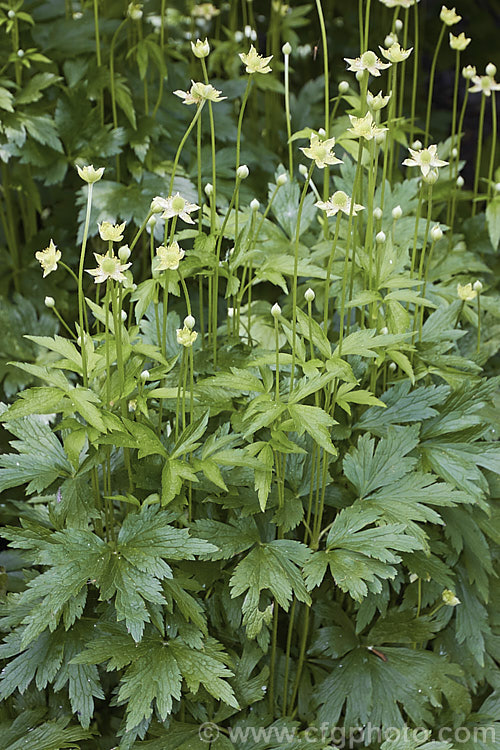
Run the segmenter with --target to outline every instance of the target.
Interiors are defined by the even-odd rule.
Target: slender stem
[[[322,7],[321,0],[316,0],[316,6],[320,28],[323,52],[324,84],[324,120],[325,138],[329,139],[330,127],[330,112],[329,73],[328,46],[326,29]],[[327,202],[329,193],[329,166],[324,167],[323,182],[323,200]],[[328,233],[328,224],[326,221],[325,226],[325,237]]]
[[[413,142],[413,135],[415,127],[416,105],[418,82],[419,58],[419,25],[418,4],[416,1],[414,5],[414,40],[413,63],[412,91],[411,98],[411,106],[410,123],[409,140],[410,146]]]
[[[481,316],[480,295],[480,292],[477,293],[477,313],[478,317],[477,338],[477,344],[476,349],[478,355],[480,353],[481,341]]]
[[[290,393],[293,391],[296,359],[296,328],[297,318],[296,314],[297,304],[298,261],[300,230],[301,219],[303,207],[309,184],[315,165],[315,161],[312,161],[302,190],[297,215],[294,250],[294,267],[292,293],[292,357],[290,381]]]
[[[211,139],[211,151],[212,173],[212,183],[213,189],[210,202],[211,210],[211,231],[213,232],[215,228],[216,193],[216,149],[215,128],[213,112],[213,106],[211,101],[209,101],[209,115]],[[205,59],[201,57],[201,61],[204,78],[206,85],[209,82]]]
[[[437,60],[440,49],[446,28],[446,24],[443,23],[435,49],[431,65],[430,76],[428,86],[428,92],[426,116],[425,127],[425,146],[427,147],[429,140],[429,132],[432,101],[434,82]]]
[[[284,74],[285,96],[285,108],[286,118],[287,136],[288,146],[289,170],[290,178],[293,179],[293,145],[291,141],[292,132],[291,131],[290,97],[289,84],[289,54],[284,54]]]
[[[364,46],[361,50],[361,54],[368,50],[369,46],[369,30],[370,10],[371,0],[367,0],[365,12]]]
[[[252,83],[252,77],[249,75],[241,105],[238,120],[237,129],[236,152],[236,164],[235,168],[237,172],[240,163],[241,135],[243,118]],[[235,209],[235,241],[237,240],[238,234],[238,222],[239,196],[236,196]]]
[[[495,91],[491,91],[492,124],[492,137],[491,148],[488,172],[488,195],[490,195],[493,190],[493,173],[496,154],[497,128],[497,116],[495,96]]]
[[[339,234],[342,212],[338,210],[336,221],[334,237],[327,265],[324,292],[324,317],[323,321],[325,334],[328,330],[329,297],[330,289],[330,279],[331,271]]]
[[[361,138],[359,142],[357,165],[353,184],[353,188],[350,206],[346,245],[342,286],[339,335],[339,352],[341,353],[344,334],[345,315],[348,271],[350,248],[352,237],[352,226],[354,211],[354,206],[356,199],[358,186],[361,175],[362,153],[363,143]],[[355,245],[353,239],[353,253],[352,264],[354,268]],[[351,276],[354,272],[353,267]]]
[[[217,354],[218,302],[218,291],[219,269],[221,247],[225,229],[238,194],[241,180],[237,177],[234,191],[218,237],[216,248],[216,259],[213,282],[212,299],[212,312],[211,310],[212,325],[213,364],[216,365]]]
[[[294,598],[291,605],[288,628],[286,646],[285,667],[284,678],[282,715],[286,717],[287,710],[288,690],[290,663],[291,645],[293,633],[296,606],[297,600]]]
[[[481,163],[483,139],[485,104],[486,99],[485,94],[481,94],[481,100],[478,133],[478,137],[475,168],[474,183],[474,192],[472,206],[472,217],[476,213],[478,193],[480,172],[481,170]]]
[[[85,336],[86,332],[84,324],[84,304],[83,281],[83,275],[85,259],[85,255],[89,226],[91,212],[93,183],[88,183],[88,189],[86,215],[80,255],[78,279],[78,295],[79,317],[79,324],[81,343],[83,378],[84,386],[88,387],[87,358],[86,345]]]
[[[197,121],[201,114],[204,105],[206,100],[202,100],[198,106],[195,114],[192,120],[179,144],[174,160],[171,177],[169,185],[169,195],[171,195],[173,187],[174,179],[182,149],[190,133]]]
[[[110,46],[109,68],[110,78],[110,89],[112,109],[113,125],[115,129],[118,125],[115,85],[114,64],[114,55],[115,47],[118,35],[122,28],[127,22],[129,18],[125,18],[120,24],[113,35]]]

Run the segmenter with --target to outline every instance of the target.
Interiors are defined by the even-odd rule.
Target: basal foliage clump
[[[460,59],[471,40],[452,33],[461,16],[444,6],[422,107],[419,100],[419,6],[410,0],[359,3],[358,53],[342,61],[329,52],[330,20],[320,1],[291,9],[274,1],[261,18],[252,3],[195,4],[184,13],[162,3],[111,3],[105,10],[95,3],[48,3],[48,24],[36,3],[0,3],[0,25],[13,50],[0,82],[0,157],[3,163],[1,250],[10,269],[0,315],[6,329],[1,372],[5,394],[0,416],[8,437],[0,461],[2,537],[9,543],[1,553],[0,749],[243,750],[325,750],[357,730],[357,742],[374,750],[494,750],[500,743],[500,587],[498,582],[500,463],[499,297],[495,285],[500,227],[494,64],[482,76]],[[455,57],[454,96],[444,141],[432,138],[433,87],[440,50],[448,40]],[[293,86],[293,65],[300,67],[298,30],[310,23],[319,29],[323,77]],[[468,96],[480,95],[478,146],[469,188],[465,188],[461,152]],[[64,179],[78,202],[79,216],[71,215]],[[52,49],[45,35],[72,34]],[[385,39],[374,38],[374,18],[389,32]],[[43,211],[53,188],[55,217]],[[333,74],[348,74],[333,95]],[[487,114],[492,117],[492,135],[483,142]],[[31,27],[34,47],[19,47]],[[255,29],[268,22],[265,43]]]

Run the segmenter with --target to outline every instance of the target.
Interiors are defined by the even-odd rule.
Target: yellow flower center
[[[108,274],[110,275],[114,273],[116,269],[116,260],[112,258],[105,258],[102,263],[101,265],[101,269],[103,273]]]
[[[177,213],[179,213],[183,211],[185,206],[185,200],[180,196],[175,196],[172,200],[172,209]]]
[[[377,59],[376,54],[372,51],[367,51],[362,54],[361,59],[362,64],[367,68],[372,66],[376,63]]]

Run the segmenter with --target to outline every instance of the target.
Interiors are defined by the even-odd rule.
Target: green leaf
[[[31,416],[9,422],[8,428],[18,439],[11,442],[12,447],[16,449],[18,453],[0,455],[0,491],[28,483],[27,490],[28,494],[42,491],[60,477],[67,477],[73,473],[73,469],[66,456],[63,447],[43,417]]]
[[[248,637],[255,637],[261,630],[263,613],[259,607],[260,594],[264,590],[268,590],[283,609],[288,610],[293,593],[299,601],[310,604],[310,598],[304,583],[300,568],[305,565],[310,556],[308,548],[300,542],[291,540],[276,540],[272,542],[259,544],[237,565],[230,579],[231,597],[234,598],[246,592],[242,606],[243,622],[247,627]]]
[[[490,201],[486,209],[486,217],[489,235],[493,248],[496,250],[500,241],[500,197],[496,197]]]
[[[12,104],[14,98],[11,92],[7,89],[1,86],[0,87],[0,108],[9,112],[15,112]]]
[[[318,407],[301,404],[295,404],[289,405],[288,410],[295,423],[297,432],[301,435],[305,430],[319,446],[332,455],[337,455],[337,451],[331,440],[329,429],[336,421],[322,409]]]

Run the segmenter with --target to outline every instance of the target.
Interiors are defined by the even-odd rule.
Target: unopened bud
[[[384,42],[384,46],[387,48],[391,47],[397,40],[393,34],[390,34],[385,37]]]
[[[146,381],[149,379],[150,375],[149,371],[146,369],[140,373],[140,377],[141,381],[145,382]]]
[[[193,329],[195,325],[195,318],[191,315],[189,315],[185,317],[184,321],[184,325],[186,328]]]
[[[458,155],[458,151],[457,148],[454,147],[451,152],[451,157],[455,159]]]
[[[494,188],[495,192],[500,193],[500,182],[499,182],[495,184]]]
[[[305,291],[304,296],[305,299],[308,303],[311,302],[315,299],[315,293],[313,289],[309,288]]]
[[[442,237],[443,233],[439,225],[435,225],[431,230],[430,234],[433,241],[435,242],[439,241]]]
[[[493,78],[497,72],[497,68],[492,62],[488,63],[485,69],[485,74],[491,78]]]
[[[380,334],[385,335],[389,334],[388,333],[388,328],[385,326],[381,328],[380,333]]]
[[[121,310],[121,318],[124,323],[127,319],[127,312],[125,310]]]
[[[386,235],[383,231],[379,231],[376,235],[376,242],[379,244],[381,244],[385,242],[386,240]]]
[[[276,183],[278,187],[285,185],[288,181],[288,177],[284,172],[283,174],[279,175],[277,179]]]
[[[402,209],[400,205],[396,205],[392,210],[392,216],[394,220],[397,220],[401,218],[403,213]]]
[[[430,185],[434,185],[437,181],[439,178],[439,173],[437,169],[431,169],[428,173],[427,175],[422,175],[422,179],[428,184]]]
[[[9,19],[13,19],[15,16],[16,15],[14,10],[10,9],[7,14],[7,15]]]
[[[208,197],[212,195],[213,191],[213,186],[211,183],[207,183],[204,188],[204,191],[205,193]]]
[[[373,215],[376,220],[380,220],[382,218],[383,214],[382,210],[380,207],[376,207],[373,211]]]
[[[396,370],[397,366],[395,362],[390,362],[388,368],[389,366],[389,370],[393,372]]]
[[[281,307],[276,303],[272,306],[271,310],[271,314],[276,318],[281,314]]]
[[[200,59],[205,58],[210,54],[210,48],[207,37],[204,41],[198,39],[195,43],[191,42],[192,51],[195,56]]]
[[[308,175],[308,171],[307,167],[303,164],[299,164],[299,165],[298,169],[300,174],[304,177],[305,177]]]
[[[237,177],[239,180],[243,180],[247,178],[249,174],[249,169],[247,165],[242,165],[237,168],[236,173]]]
[[[338,83],[338,90],[339,94],[346,94],[349,89],[349,83],[344,80]]]
[[[483,288],[483,284],[480,282],[482,281],[477,280],[473,285],[473,290],[477,292],[478,294],[481,293],[481,292]]]
[[[412,149],[417,150],[421,150],[422,148],[422,142],[418,139],[414,141],[412,145]]]
[[[228,309],[227,313],[229,318],[233,318],[234,316],[234,308],[232,307],[228,307]]]
[[[250,209],[251,207],[252,211],[256,211],[258,210],[260,206],[260,202],[255,198],[250,202]]]
[[[17,52],[17,56],[20,58],[24,57],[25,53],[23,49],[19,49]]]
[[[464,179],[463,177],[459,175],[456,180],[456,185],[458,188],[462,188],[464,185]]]
[[[395,24],[395,28],[396,32],[401,32],[403,28],[403,23],[400,19],[396,19]]]
[[[54,298],[50,296],[46,296],[44,300],[44,303],[47,308],[51,309],[55,307],[55,302]]]
[[[283,55],[287,55],[288,56],[291,54],[292,50],[290,43],[286,42],[282,47],[282,51]]]
[[[121,262],[122,263],[126,263],[131,255],[131,251],[128,245],[124,245],[119,248],[118,252],[118,256]]]
[[[355,76],[358,81],[358,82],[362,80],[364,75],[364,71],[360,70],[358,70],[357,72],[356,70]]]

